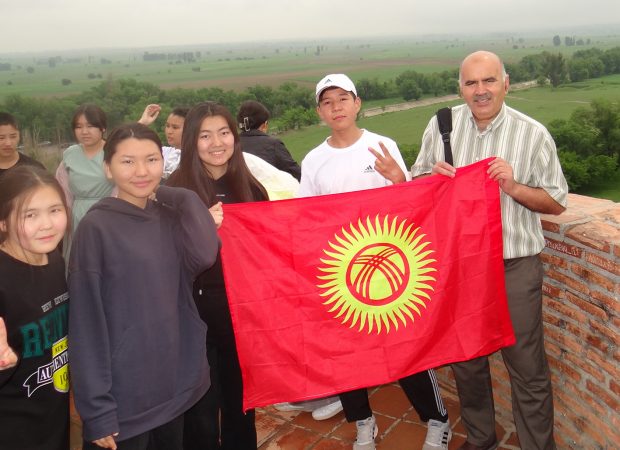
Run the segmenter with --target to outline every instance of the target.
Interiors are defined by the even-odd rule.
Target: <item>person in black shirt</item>
[[[67,204],[62,188],[51,174],[42,169],[29,166],[21,166],[9,171],[0,178],[0,424],[0,449],[23,450],[69,450],[69,382],[67,337],[69,299],[62,256],[56,249],[65,232],[67,224]]]
[[[20,138],[19,128],[16,119],[11,114],[4,112],[0,112],[0,177],[9,169],[22,165],[29,165],[38,167],[44,170],[44,166],[39,162],[25,155],[17,150]]]
[[[237,119],[241,133],[239,135],[243,152],[251,153],[263,159],[278,169],[289,173],[299,181],[301,177],[301,169],[298,163],[294,160],[282,141],[267,134],[268,126],[268,120],[270,116],[268,109],[259,102],[250,100],[242,103],[237,115]]]
[[[254,409],[244,413],[242,406],[242,379],[226,292],[221,260],[219,254],[215,265],[201,274],[194,283],[194,299],[201,317],[207,324],[207,354],[211,371],[212,387],[197,404],[185,414],[184,450],[255,450],[257,446]],[[203,102],[191,109],[185,119],[182,140],[183,155],[178,168],[168,179],[167,185],[183,187],[195,191],[209,208],[217,224],[221,224],[223,219],[222,204],[268,200],[267,192],[251,173],[245,163],[234,118],[224,106],[213,102]]]

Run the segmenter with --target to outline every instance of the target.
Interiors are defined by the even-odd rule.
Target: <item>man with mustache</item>
[[[456,168],[494,156],[488,167],[488,175],[499,183],[502,215],[504,264],[508,305],[517,343],[500,351],[510,376],[514,418],[521,449],[555,449],[553,434],[553,403],[550,373],[545,353],[542,318],[542,266],[539,255],[544,247],[544,239],[538,213],[559,214],[565,210],[567,187],[552,138],[543,125],[504,104],[504,99],[509,87],[509,78],[498,55],[483,50],[467,56],[461,64],[459,78],[461,95],[467,104],[452,108],[453,129],[451,136],[454,166],[444,162],[444,146],[436,117],[432,118],[425,131],[420,153],[412,169],[413,177],[428,175],[455,176]],[[491,450],[497,447],[491,379],[487,357],[482,357],[452,365],[461,404],[461,414],[468,436],[461,450]]]

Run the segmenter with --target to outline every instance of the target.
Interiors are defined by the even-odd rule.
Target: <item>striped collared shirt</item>
[[[451,135],[451,143],[455,167],[461,167],[491,157],[501,157],[512,166],[515,180],[519,183],[544,190],[560,205],[565,206],[568,188],[560,166],[554,141],[544,126],[531,118],[509,107],[504,104],[498,115],[483,132],[478,130],[470,109],[465,104],[452,108],[453,128]],[[544,247],[544,240],[539,215],[516,202],[505,193],[501,191],[501,205],[503,232],[503,250],[505,259],[535,255],[541,252]],[[412,169],[413,177],[430,172],[435,162],[444,159],[444,147],[439,130],[436,115],[430,121],[423,135],[421,151]]]

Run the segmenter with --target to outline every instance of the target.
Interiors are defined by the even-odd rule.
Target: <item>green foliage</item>
[[[568,184],[570,191],[576,191],[581,187],[588,184],[590,177],[588,170],[584,162],[575,152],[567,151],[562,151],[560,150],[558,154],[564,175]]]
[[[415,162],[420,150],[419,145],[413,144],[398,144],[398,146],[405,163],[405,165],[409,170]]]
[[[554,138],[559,151],[559,155],[570,189],[574,191],[613,177],[618,166],[620,150],[620,108],[619,104],[600,99],[592,101],[590,108],[580,108],[574,111],[569,120],[557,120],[549,123],[549,130]]]
[[[602,180],[609,179],[615,175],[617,168],[617,163],[613,158],[603,155],[592,155],[584,159],[575,152],[569,151],[559,151],[559,157],[562,168],[570,190],[574,192],[579,192],[582,188],[597,184]]]

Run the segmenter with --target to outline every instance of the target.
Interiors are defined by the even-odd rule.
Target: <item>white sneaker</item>
[[[312,406],[307,404],[307,402],[298,402],[292,403],[285,402],[281,403],[277,403],[272,406],[278,411],[285,412],[296,411],[311,412],[313,411]]]
[[[326,405],[313,410],[312,415],[313,419],[318,421],[322,420],[326,420],[334,416],[343,410],[342,402],[337,398],[335,398],[335,401]]]
[[[449,419],[446,423],[431,419],[428,422],[428,428],[425,441],[422,450],[435,450],[439,449],[444,450],[448,450],[448,444],[452,436]]]
[[[353,450],[375,450],[375,439],[378,433],[378,426],[377,428],[375,417],[373,416],[366,419],[356,421],[357,433],[357,438],[353,446]]]

